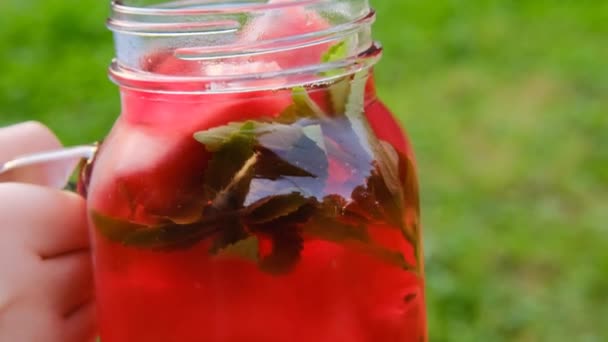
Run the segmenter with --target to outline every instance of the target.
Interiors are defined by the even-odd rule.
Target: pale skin
[[[29,170],[18,170],[0,177],[0,341],[25,342],[41,341],[52,342],[83,342],[93,340],[95,331],[94,304],[92,286],[92,269],[86,225],[85,201],[75,194],[46,187],[45,175],[33,168]],[[51,131],[39,123],[29,122],[0,129],[0,163],[23,154],[59,148],[61,144]]]

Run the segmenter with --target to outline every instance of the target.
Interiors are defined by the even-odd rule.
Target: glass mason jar
[[[152,1],[125,1],[113,3],[109,27],[114,31],[117,56],[110,69],[111,78],[120,86],[123,111],[92,162],[83,170],[81,189],[87,196],[92,235],[99,325],[102,342],[173,341],[283,342],[288,341],[427,341],[417,179],[410,144],[393,116],[376,97],[372,69],[381,56],[381,47],[371,39],[371,26],[376,16],[366,0],[329,0],[237,1],[186,0],[174,2]]]

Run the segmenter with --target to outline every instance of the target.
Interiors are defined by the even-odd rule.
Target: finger
[[[63,325],[65,325],[65,321],[55,316],[53,312],[37,303],[29,305],[17,305],[7,310],[3,309],[2,315],[0,315],[0,341],[21,342],[44,341],[51,342],[61,342],[61,337],[58,333]]]
[[[85,201],[79,196],[75,194],[32,185],[12,183],[0,183],[0,231],[7,236],[12,235],[43,258],[50,258],[58,255],[88,248],[88,238]]]
[[[62,315],[67,316],[69,315],[85,303],[91,300],[93,296],[93,277],[91,256],[89,251],[81,251],[50,259],[44,260],[42,269],[44,270],[47,282],[47,292],[50,298],[51,305],[59,311]]]
[[[56,136],[45,126],[38,122],[30,121],[10,126],[0,128],[0,162],[5,162],[20,155],[36,152],[56,149],[62,146]]]
[[[45,126],[37,122],[31,121],[3,128],[0,128],[0,163],[3,163],[21,155],[57,149],[62,146],[56,136]],[[42,185],[46,185],[51,181],[48,168],[43,168],[35,166],[25,167],[0,175],[0,182],[15,181]]]
[[[94,340],[96,330],[95,311],[95,303],[91,301],[82,306],[76,311],[66,318],[64,330],[63,329],[64,335],[62,341],[67,342],[85,342]]]

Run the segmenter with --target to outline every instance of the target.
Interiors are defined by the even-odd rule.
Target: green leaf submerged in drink
[[[417,222],[411,223],[404,219],[406,206],[417,206],[417,187],[407,180],[416,179],[411,161],[391,145],[376,138],[367,123],[363,109],[366,76],[362,72],[329,87],[334,113],[325,113],[309,95],[308,90],[300,87],[293,90],[293,102],[280,116],[255,121],[237,122],[195,133],[194,137],[211,155],[204,177],[204,189],[200,195],[205,204],[198,215],[188,222],[165,216],[155,225],[146,225],[107,216],[99,212],[92,212],[92,220],[99,233],[109,240],[131,247],[168,252],[193,246],[210,238],[209,254],[220,259],[235,258],[258,265],[261,270],[274,274],[287,273],[297,266],[305,241],[315,239],[353,246],[360,252],[406,270],[417,271],[417,265],[410,265],[401,252],[382,247],[370,237],[369,224],[384,224],[399,228],[414,250],[418,250],[415,231]],[[328,193],[331,163],[349,166],[350,176],[340,193]],[[269,240],[272,246],[271,251],[262,256],[260,240]],[[328,51],[327,60],[344,50],[344,46]]]

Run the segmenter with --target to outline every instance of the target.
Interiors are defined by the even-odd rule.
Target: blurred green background
[[[379,14],[374,34],[385,46],[386,55],[376,71],[380,94],[407,127],[419,158],[425,232],[430,340],[434,341],[608,341],[608,99],[608,1],[576,0],[495,1],[485,0],[418,1],[400,0],[371,0]],[[52,127],[67,145],[97,140],[108,131],[119,110],[117,90],[106,78],[106,69],[113,55],[111,36],[104,26],[109,1],[41,0],[1,0],[0,5],[0,126],[34,118]]]

